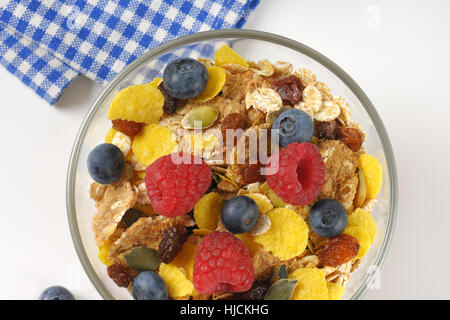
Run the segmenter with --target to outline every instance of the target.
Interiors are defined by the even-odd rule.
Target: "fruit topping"
[[[257,205],[255,201],[249,197],[243,196],[237,196],[232,198],[231,198],[225,202],[222,208],[221,215],[221,220],[226,229],[230,232],[236,234],[247,232],[251,230],[256,224],[258,219],[259,214],[259,210]]]
[[[181,250],[185,241],[187,240],[187,231],[185,226],[180,225],[176,225],[169,228],[164,231],[162,239],[159,245],[159,256],[161,261],[166,264],[171,262],[177,255]]]
[[[119,263],[115,263],[115,264],[110,265],[107,269],[108,276],[120,287],[128,287],[128,286],[132,281],[131,271],[129,267],[123,264]]]
[[[93,180],[101,184],[110,184],[115,182],[119,180],[125,165],[124,157],[121,150],[117,146],[108,143],[104,143],[99,145],[92,150],[88,156],[87,163],[88,170]]]
[[[132,285],[131,290],[133,296],[135,300],[168,300],[168,288],[166,284],[163,280],[159,275],[152,271],[145,271],[138,274],[135,278]]]
[[[276,80],[272,83],[272,88],[278,92],[282,99],[284,104],[287,104],[293,106],[297,104],[298,102],[302,100],[302,87],[299,79],[295,75],[291,75],[285,78]]]
[[[338,236],[346,228],[348,220],[348,215],[344,207],[337,201],[333,199],[321,199],[314,204],[311,209],[309,215],[309,222],[312,229],[315,233],[322,237],[326,237],[328,238]]]
[[[231,234],[226,232],[214,231],[203,238],[198,247],[195,257],[195,261],[193,274],[194,288],[201,294],[206,294],[232,292],[244,292],[249,290],[252,286],[254,279],[254,273],[252,261],[249,255],[248,250],[244,243]]]
[[[208,80],[208,71],[204,65],[198,61],[191,58],[180,58],[173,61],[166,66],[163,73],[163,87],[170,95],[178,99],[187,99],[195,97],[201,94],[205,90]]]
[[[321,154],[315,145],[308,143],[292,143],[287,147],[282,149],[270,158],[268,166],[275,161],[279,160],[279,169],[276,174],[268,176],[268,186],[284,201],[294,205],[306,205],[310,203],[319,195],[322,186],[324,182],[325,166]]]
[[[72,294],[69,290],[64,287],[60,286],[51,286],[43,291],[39,297],[39,300],[75,300],[74,296]]]
[[[324,247],[318,254],[321,264],[325,266],[336,267],[349,261],[356,257],[358,253],[359,247],[358,241],[355,237],[345,234],[340,234],[339,236],[332,238],[328,239]]]
[[[336,120],[325,122],[314,120],[314,136],[320,139],[335,140],[338,138],[338,124]]]
[[[138,220],[138,219],[146,216],[143,212],[135,208],[129,208],[125,213],[122,219],[124,223],[127,228],[129,227]]]
[[[142,128],[144,124],[142,123],[137,123],[133,121],[122,120],[120,119],[115,119],[117,120],[112,120],[112,125],[114,129],[123,133],[126,135],[131,137],[139,133],[139,132]]]
[[[278,142],[281,147],[285,147],[292,143],[298,143],[307,142],[311,141],[313,134],[314,130],[314,126],[313,122],[311,118],[306,112],[296,109],[290,109],[281,113],[276,119],[272,126],[272,130],[278,130],[279,136],[279,140]],[[274,137],[273,133],[271,137]]]
[[[195,204],[203,195],[210,185],[212,176],[211,170],[207,164],[197,157],[187,153],[180,153],[175,155],[167,155],[160,158],[147,167],[145,181],[148,197],[152,205],[156,212],[164,216],[173,217],[185,214],[189,212],[193,209]],[[180,156],[181,163],[177,164],[171,158]]]
[[[359,151],[362,145],[363,141],[363,137],[361,133],[358,129],[354,128],[346,127],[348,128],[339,128],[338,131],[338,139],[344,143],[349,149],[355,152]]]
[[[242,170],[243,180],[244,184],[250,184],[256,182],[262,182],[266,180],[266,176],[261,174],[261,169],[264,166],[259,163],[255,164],[251,164],[246,167]]]
[[[178,100],[172,96],[165,90],[162,81],[158,86],[158,88],[161,92],[164,98],[163,111],[167,114],[171,114],[175,112],[177,108]]]

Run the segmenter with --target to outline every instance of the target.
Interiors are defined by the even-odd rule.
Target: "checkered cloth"
[[[72,1],[56,0],[0,0],[0,63],[9,71],[51,104],[55,102],[64,90],[80,73],[103,85],[109,82],[128,64],[146,51],[174,38],[191,33],[212,29],[241,28],[261,0],[76,0]]]

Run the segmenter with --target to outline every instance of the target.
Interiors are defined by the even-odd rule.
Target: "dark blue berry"
[[[135,278],[132,285],[131,291],[133,296],[135,300],[168,300],[168,288],[166,284],[163,280],[159,275],[152,271],[145,271],[139,273]]]
[[[39,300],[75,300],[75,299],[71,292],[64,287],[60,286],[53,286],[44,290],[39,297]]]
[[[196,60],[189,58],[180,58],[169,63],[166,67],[163,73],[163,88],[172,96],[178,99],[189,99],[197,96],[204,91],[208,81],[208,72],[205,66]]]
[[[231,198],[224,203],[221,213],[221,220],[226,229],[230,232],[234,234],[244,233],[249,231],[256,225],[259,215],[259,210],[257,205],[254,200],[248,197],[244,196],[237,196],[232,198]]]
[[[125,162],[123,155],[120,149],[116,146],[112,144],[104,143],[94,148],[90,153],[87,160],[87,164],[89,173],[91,175],[92,179],[101,184],[110,184],[115,182],[119,180],[121,176],[122,172],[124,168]]]
[[[323,199],[316,202],[312,207],[309,214],[309,222],[311,227],[314,232],[320,236],[329,238],[334,237],[340,235],[347,225],[348,219],[348,215],[345,209],[338,201],[331,199]]]
[[[314,131],[314,125],[313,121],[309,115],[305,112],[297,109],[288,109],[280,114],[276,119],[273,124],[272,129],[278,130],[279,136],[279,140],[278,142],[281,147],[285,147],[292,143],[300,143],[307,142],[311,141]],[[276,137],[273,134],[272,137]]]

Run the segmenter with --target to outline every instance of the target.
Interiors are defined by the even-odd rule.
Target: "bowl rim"
[[[390,187],[390,201],[389,206],[390,210],[386,225],[386,232],[371,272],[365,278],[363,282],[350,299],[361,299],[365,294],[376,277],[387,255],[392,239],[397,217],[398,195],[398,186],[396,165],[393,150],[385,128],[377,111],[367,96],[355,81],[340,67],[324,55],[306,45],[294,40],[276,34],[256,30],[240,29],[229,29],[227,30],[211,30],[183,36],[169,41],[146,52],[123,69],[99,94],[84,118],[78,131],[70,157],[66,179],[66,206],[70,232],[77,255],[89,279],[103,299],[114,300],[114,298],[109,292],[95,271],[91,264],[84,248],[78,226],[76,214],[74,191],[77,165],[81,146],[87,131],[96,113],[112,90],[132,71],[149,60],[175,48],[191,44],[199,41],[223,39],[227,38],[260,40],[284,46],[307,56],[326,67],[346,85],[358,99],[374,124],[382,145],[387,165],[387,171],[391,182]]]

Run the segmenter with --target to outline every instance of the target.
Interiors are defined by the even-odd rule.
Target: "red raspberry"
[[[268,166],[279,156],[279,169],[277,173],[268,177],[268,185],[281,199],[288,203],[295,205],[307,205],[313,201],[319,194],[324,183],[325,167],[322,157],[318,149],[315,145],[308,143],[291,143],[270,158]]]
[[[147,167],[145,181],[148,197],[155,211],[160,214],[165,216],[172,217],[183,215],[191,211],[196,203],[203,195],[211,184],[212,174],[208,165],[199,158],[190,154],[180,152],[179,157],[185,159],[178,164],[173,162],[172,155],[167,155],[159,158]]]
[[[193,274],[193,280],[195,289],[202,294],[206,294],[230,292],[245,292],[251,288],[254,280],[254,271],[252,261],[249,255],[248,250],[244,243],[233,235],[227,232],[214,231],[203,238],[196,253]]]

